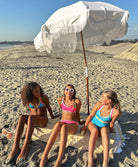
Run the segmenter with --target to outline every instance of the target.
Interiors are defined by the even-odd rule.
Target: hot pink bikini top
[[[66,106],[64,102],[64,98],[63,96],[61,103],[61,107],[62,111],[68,112],[72,112],[72,113],[76,112],[76,105]],[[74,108],[74,106],[75,106],[75,107]]]

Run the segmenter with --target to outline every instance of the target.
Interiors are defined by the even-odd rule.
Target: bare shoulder
[[[119,111],[119,110],[114,108],[113,113],[113,117],[117,117],[121,115]]]
[[[94,116],[96,112],[102,105],[102,104],[99,100],[94,106],[90,114],[92,117]]]
[[[61,97],[58,97],[57,101],[62,101],[62,97],[63,99],[62,95]]]
[[[48,96],[44,94],[41,94],[41,98],[46,99],[48,99]]]
[[[103,104],[99,101],[95,104],[95,108],[99,109],[102,105]]]
[[[78,99],[75,99],[75,103],[79,105],[81,105],[81,103],[80,99],[76,98]]]
[[[61,105],[62,99],[64,97],[60,96],[62,97],[58,97],[57,102],[58,100],[59,105]]]
[[[47,105],[49,105],[49,99],[47,95],[41,94],[41,98],[42,102],[43,102]]]

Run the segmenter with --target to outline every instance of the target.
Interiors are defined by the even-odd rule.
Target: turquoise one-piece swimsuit
[[[99,110],[97,110],[95,115],[92,119],[91,122],[99,129],[103,127],[109,127],[109,123],[110,123],[112,119],[113,107],[111,110],[109,116],[105,117],[102,117],[100,113],[100,111],[104,108],[104,104]]]

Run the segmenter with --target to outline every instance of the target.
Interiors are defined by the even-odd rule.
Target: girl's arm
[[[84,131],[83,134],[87,133],[86,132],[87,127],[88,125],[91,121],[91,120],[95,114],[97,110],[101,107],[101,102],[97,102],[93,108],[90,114],[87,118],[85,124],[80,130],[80,132]]]
[[[101,107],[101,102],[97,102],[93,108],[90,114],[86,120],[85,125],[87,127],[89,123],[95,114],[97,110]]]
[[[45,99],[44,97],[46,105],[46,106],[50,115],[52,119],[55,118],[52,111],[49,101],[49,99],[45,94]]]
[[[63,97],[61,96],[60,98],[59,96],[57,100],[61,108],[61,102]]]
[[[76,116],[79,123],[80,123],[80,113],[79,113],[81,106],[81,101],[78,99],[75,100],[76,106]]]
[[[115,121],[121,116],[120,112],[116,109],[114,109],[112,117],[112,121],[110,123],[110,128],[113,128]]]

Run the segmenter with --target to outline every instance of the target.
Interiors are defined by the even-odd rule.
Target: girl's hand
[[[114,126],[113,122],[110,122],[109,131],[109,133],[115,133],[115,129],[113,128]]]
[[[54,115],[50,117],[52,118],[50,119],[53,119],[59,117],[61,115],[56,115],[55,117]]]
[[[79,124],[81,125],[85,124],[85,121],[84,120],[80,120]]]
[[[113,122],[110,122],[110,126],[108,127],[113,128],[114,125]]]
[[[82,127],[81,127],[80,131],[81,135],[85,135],[87,128],[88,127],[84,126]]]

